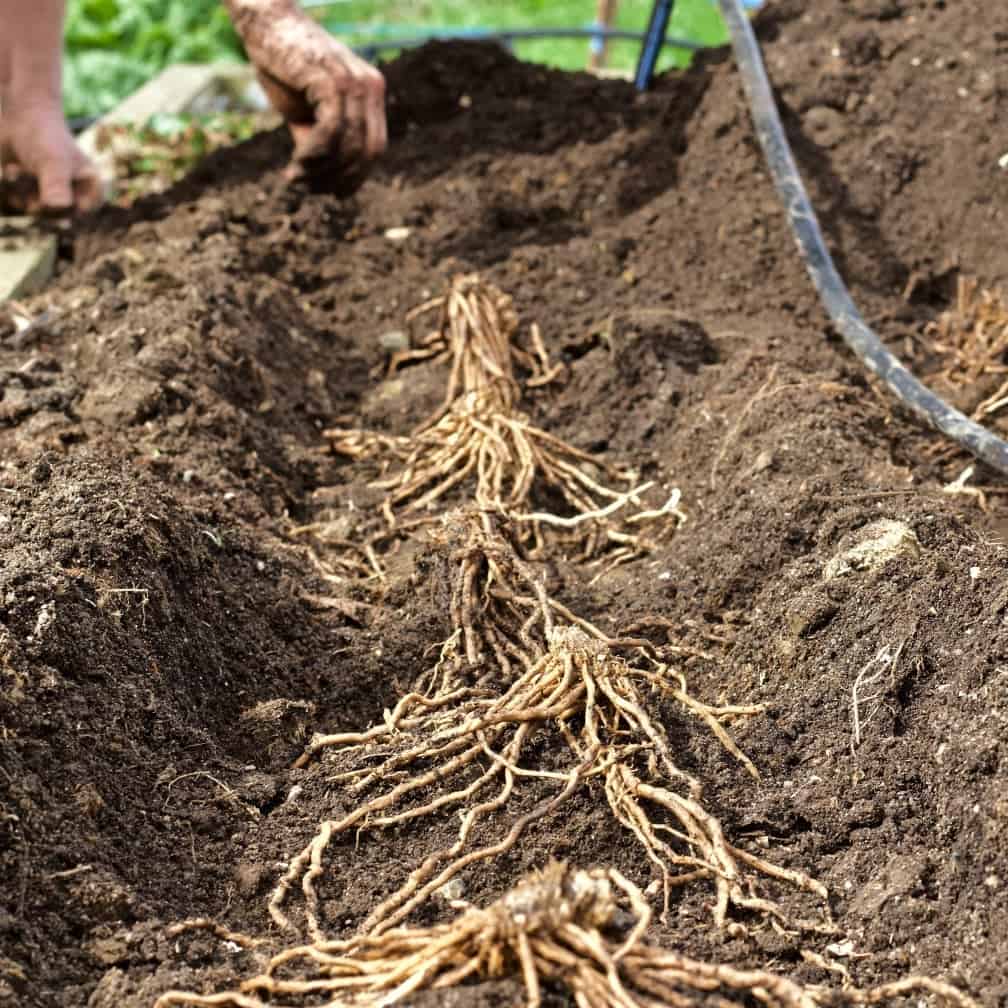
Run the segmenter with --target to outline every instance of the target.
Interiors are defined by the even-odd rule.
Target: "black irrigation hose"
[[[718,0],[730,33],[734,52],[747,95],[754,125],[777,190],[784,204],[803,260],[827,311],[848,346],[869,369],[880,377],[903,404],[1000,473],[1008,475],[1008,444],[943,401],[919,381],[888,351],[861,315],[836,268],[828,250],[786,138],[752,27],[740,0]]]

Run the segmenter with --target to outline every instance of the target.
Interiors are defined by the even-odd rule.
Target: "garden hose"
[[[509,46],[515,42],[545,39],[584,39],[592,43],[599,40],[612,41],[629,41],[647,44],[648,36],[639,32],[594,26],[585,27],[506,28],[471,28],[447,27],[417,28],[414,33],[396,34],[394,29],[387,34],[381,32],[351,44],[354,51],[370,60],[383,51],[415,48],[428,42],[454,40],[499,42]],[[703,44],[679,37],[664,37],[657,48],[668,47],[690,52],[698,52],[706,48]],[[327,25],[327,30],[339,35],[351,35],[358,30],[356,26],[348,24]]]
[[[773,180],[785,207],[798,248],[828,314],[847,345],[869,369],[881,378],[904,405],[984,462],[1001,473],[1008,475],[1008,443],[956,410],[916,379],[886,347],[864,320],[836,268],[828,250],[784,132],[757,42],[742,0],[719,0],[749,103],[752,119]]]

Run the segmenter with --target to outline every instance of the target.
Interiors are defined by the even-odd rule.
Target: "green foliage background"
[[[203,62],[242,58],[241,49],[224,8],[217,0],[68,0],[65,33],[64,93],[66,113],[70,116],[99,115],[138,88],[167,65],[177,62]]]
[[[220,0],[68,0],[66,26],[65,103],[68,116],[100,115],[171,63],[242,59],[241,48]],[[335,0],[322,6],[312,7],[312,13],[343,39],[351,43],[386,34],[404,35],[432,27],[587,27],[595,17],[595,0],[402,0],[393,3],[376,0]],[[725,39],[722,25],[713,0],[677,0],[669,33],[705,44],[719,44]],[[516,50],[520,57],[570,69],[586,66],[587,42],[545,40],[518,43]],[[616,27],[643,32],[653,0],[621,0]],[[633,67],[638,47],[632,43],[614,43],[610,50],[610,66]],[[684,65],[689,56],[683,51],[666,50],[661,66]]]

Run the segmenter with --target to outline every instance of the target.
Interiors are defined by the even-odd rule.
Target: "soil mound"
[[[834,337],[811,289],[761,162],[729,53],[712,52],[642,97],[627,85],[525,65],[492,45],[431,44],[388,65],[392,150],[352,199],[289,189],[281,177],[289,144],[276,132],[213,156],[171,191],[87,221],[68,245],[59,281],[31,307],[47,319],[24,333],[0,330],[0,1004],[146,1007],[169,986],[215,990],[248,974],[254,956],[204,933],[169,939],[167,925],[203,914],[248,934],[271,934],[266,901],[284,865],[347,800],[322,765],[290,768],[313,731],[365,730],[412,685],[449,633],[443,554],[425,530],[384,544],[379,579],[364,553],[342,568],[319,544],[318,529],[345,543],[376,522],[378,464],[334,454],[322,433],[333,426],[404,435],[440,404],[447,373],[430,360],[390,371],[390,350],[424,334],[404,317],[460,272],[479,271],[513,298],[521,326],[537,322],[564,379],[522,403],[535,425],[681,494],[688,522],[645,557],[603,573],[561,553],[544,560],[551,595],[614,636],[629,630],[675,652],[692,691],[711,703],[767,703],[767,712],[733,726],[739,743],[763,774],[759,784],[670,702],[664,726],[730,837],[827,883],[837,935],[796,939],[750,919],[748,932],[710,930],[707,891],[684,889],[653,938],[692,954],[824,980],[799,950],[827,953],[861,985],[926,972],[961,985],[992,1008],[1008,999],[1005,737],[1008,555],[996,535],[1008,526],[1000,489],[981,472],[965,486],[988,486],[987,498],[943,492],[970,462],[893,406]],[[1005,232],[1008,11],[996,4],[885,0],[807,4],[782,0],[761,13],[757,25],[794,149],[851,292],[895,352],[938,384],[943,366],[927,327],[953,302],[959,276],[1008,285]],[[551,856],[616,867],[646,883],[650,867],[588,785],[577,808],[546,817],[524,844],[465,878],[466,899],[488,900]],[[410,861],[458,829],[448,818],[436,829],[408,824],[331,848],[321,901],[330,926],[347,934],[408,874]],[[458,1004],[513,1003],[521,988],[500,980],[453,993]],[[800,916],[808,907],[782,889],[772,896]],[[975,389],[941,387],[973,408]]]

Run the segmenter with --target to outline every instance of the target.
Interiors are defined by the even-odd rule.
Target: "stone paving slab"
[[[56,259],[58,240],[56,235],[42,231],[30,218],[16,217],[0,218],[0,302],[13,298],[22,297],[39,291],[48,281],[52,274]]]

